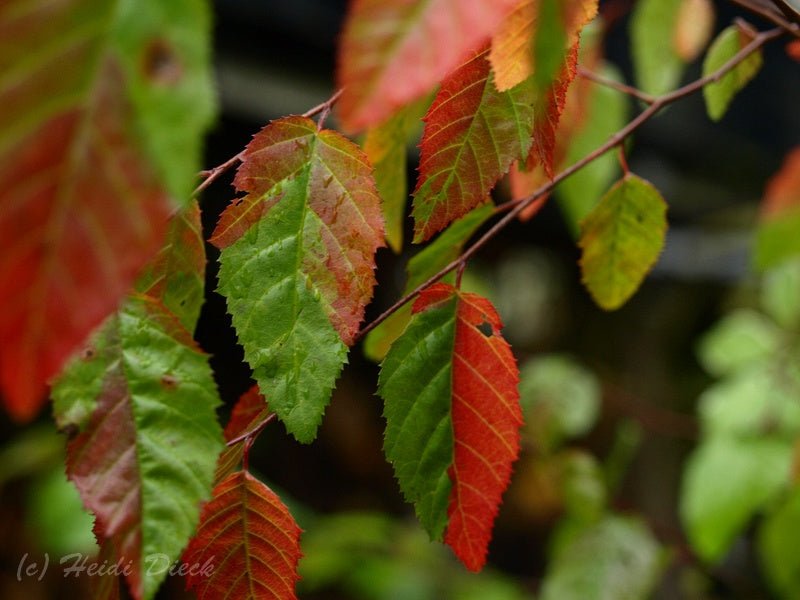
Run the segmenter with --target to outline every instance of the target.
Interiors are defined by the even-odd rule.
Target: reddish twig
[[[649,94],[629,85],[606,78],[584,68],[579,66],[578,69],[578,74],[584,78],[604,86],[626,94],[635,98],[647,104],[653,104],[657,100],[656,96]]]
[[[250,438],[254,438],[272,421],[276,418],[276,413],[270,413],[257,425],[253,429],[226,442],[226,446],[230,447]]]
[[[788,21],[776,8],[774,3],[756,0],[729,0],[734,4],[780,27],[788,33],[796,37],[800,38],[800,25]]]
[[[629,136],[666,106],[695,93],[708,84],[717,82],[740,63],[768,42],[779,37],[785,33],[785,28],[780,27],[757,33],[751,41],[715,72],[700,78],[676,90],[657,97],[637,116],[599,147],[572,165],[560,172],[549,182],[543,185],[530,195],[521,199],[508,202],[498,207],[498,211],[508,209],[508,212],[457,258],[410,292],[406,294],[356,334],[354,343],[376,327],[423,290],[466,262],[518,216],[527,207],[549,192],[559,183],[623,142]]]

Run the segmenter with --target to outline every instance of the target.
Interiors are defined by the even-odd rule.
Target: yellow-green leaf
[[[712,120],[717,121],[723,117],[735,95],[753,79],[762,66],[762,51],[758,50],[749,56],[716,82],[710,83],[703,88],[704,97],[708,114]],[[711,45],[703,63],[703,75],[706,76],[716,71],[732,58],[753,39],[753,33],[741,27],[731,26],[720,33]]]
[[[663,247],[666,229],[666,204],[657,189],[648,182],[632,174],[628,174],[613,186],[582,223],[579,244],[582,250],[581,265],[584,283],[598,305],[607,310],[613,310],[621,306],[631,297],[655,262]]]

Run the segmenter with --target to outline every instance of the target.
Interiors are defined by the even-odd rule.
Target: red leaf
[[[345,89],[338,105],[343,126],[354,131],[380,123],[402,106],[430,91],[438,82],[485,42],[518,0],[353,0],[344,28],[338,56],[338,83]]]
[[[515,359],[508,344],[500,334],[502,323],[494,308],[488,300],[474,294],[457,291],[447,284],[437,284],[421,292],[413,308],[415,313],[451,298],[454,293],[458,296],[452,379],[452,418],[454,438],[454,458],[448,474],[453,484],[448,507],[448,524],[444,540],[470,570],[477,571],[484,566],[492,528],[502,496],[509,482],[513,463],[519,455],[521,426],[523,422],[518,393],[519,374]]]
[[[794,149],[787,155],[781,168],[772,178],[767,185],[761,207],[762,219],[778,218],[788,211],[800,209],[800,147]]]
[[[103,385],[103,389],[87,429],[70,442],[67,449],[67,473],[80,492],[85,506],[96,515],[95,530],[98,540],[104,540],[104,553],[118,558],[126,565],[137,565],[128,574],[131,590],[142,590],[141,569],[141,480],[135,451],[136,435],[129,391],[121,363],[117,362],[114,370],[107,373]]]
[[[533,143],[526,167],[530,170],[540,163],[549,178],[554,178],[554,166],[556,151],[556,135],[567,98],[567,92],[577,73],[577,64],[579,45],[577,41],[567,52],[561,72],[547,92],[543,100],[538,98],[534,108],[534,122]]]
[[[21,422],[33,418],[45,400],[46,382],[60,371],[66,359],[98,324],[114,310],[147,260],[157,252],[165,234],[170,204],[151,168],[138,153],[131,110],[124,97],[124,85],[117,66],[108,60],[87,103],[61,110],[0,148],[0,240],[4,241],[0,261],[0,385],[9,413]],[[12,110],[39,81],[34,77],[0,97],[5,110]]]
[[[271,490],[248,473],[240,471],[229,476],[214,489],[212,500],[204,506],[197,535],[192,539],[183,557],[183,562],[189,570],[186,588],[195,590],[200,600],[224,598],[244,598],[284,600],[296,597],[294,588],[298,579],[297,564],[301,555],[299,544],[300,530],[288,510]],[[203,572],[204,564],[209,567]]]
[[[532,85],[525,83],[506,92],[497,91],[490,76],[490,68],[485,49],[465,63],[443,81],[441,88],[425,118],[425,127],[422,140],[418,182],[414,194],[413,214],[415,221],[415,242],[427,239],[486,200],[493,186],[507,170],[514,159],[524,157],[528,152],[534,116],[533,105],[534,97]]]

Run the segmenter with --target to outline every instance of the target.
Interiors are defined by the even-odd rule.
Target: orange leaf
[[[499,90],[508,90],[534,74],[535,67],[535,58],[532,53],[533,39],[536,35],[539,0],[520,0],[517,6],[505,19],[492,39],[490,59],[495,76],[495,81]],[[568,0],[563,3],[563,15],[567,46],[572,48],[578,41],[580,32],[598,13],[598,0]]]
[[[214,489],[212,499],[204,506],[197,535],[191,540],[183,558],[183,564],[188,571],[187,588],[195,590],[200,600],[224,598],[249,598],[261,600],[284,600],[296,598],[295,585],[298,579],[297,564],[301,556],[299,541],[301,531],[285,506],[269,488],[246,472],[241,471],[230,475]]]
[[[424,95],[487,40],[518,0],[355,0],[351,5],[344,27],[338,58],[338,83],[344,90],[338,106],[343,125],[346,129],[357,130],[382,122],[402,106]]]
[[[787,155],[781,168],[768,183],[761,206],[762,218],[767,219],[779,217],[784,213],[793,210],[800,209],[800,147],[794,149]]]

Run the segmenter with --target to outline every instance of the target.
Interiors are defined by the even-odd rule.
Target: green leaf
[[[779,266],[768,271],[765,275],[762,288],[761,304],[766,312],[782,327],[790,331],[796,330],[800,325],[800,257],[784,262]],[[797,230],[793,233],[797,237]]]
[[[708,115],[712,120],[717,121],[723,117],[735,95],[753,79],[762,66],[762,56],[760,48],[726,74],[717,82],[713,82],[706,85],[703,90]],[[708,51],[703,63],[703,76],[707,76],[718,70],[748,44],[753,40],[753,33],[742,27],[732,25],[721,32],[715,39]]]
[[[570,140],[564,164],[571,165],[599,146],[627,122],[629,100],[622,94],[606,86],[587,82],[591,87],[582,118],[583,125]],[[577,237],[580,222],[597,204],[603,194],[619,172],[619,163],[615,153],[609,151],[560,183],[556,189],[559,205],[571,230]],[[606,62],[598,72],[603,76],[614,81],[622,81],[621,73],[612,65]]]
[[[632,174],[628,174],[613,186],[582,223],[579,245],[582,249],[581,266],[584,283],[598,305],[607,310],[614,310],[622,305],[632,296],[656,261],[663,247],[666,229],[666,203],[652,184]]]
[[[98,549],[92,532],[93,518],[83,507],[78,493],[73,485],[69,483],[64,473],[63,464],[59,464],[32,481],[28,494],[26,517],[32,530],[36,533],[39,547],[46,551],[62,556],[77,552],[92,554]]]
[[[403,334],[392,346],[381,366],[378,393],[383,399],[393,399],[385,403],[384,416],[387,422],[384,445],[386,457],[393,464],[395,473],[406,500],[413,503],[419,520],[433,539],[441,539],[448,520],[447,509],[452,485],[447,471],[453,461],[453,430],[451,412],[452,355],[455,341],[457,296],[438,306],[430,308],[416,315]]]
[[[579,436],[587,432],[595,423],[599,410],[601,393],[599,382],[593,374],[568,356],[552,354],[539,356],[528,361],[521,369],[520,396],[529,432],[535,444],[542,444],[545,448],[553,449],[565,439]]]
[[[446,230],[411,259],[407,267],[408,279],[403,293],[407,294],[426,281],[459,256],[465,243],[486,220],[494,214],[494,205],[484,203],[450,225]],[[407,303],[380,325],[368,334],[365,340],[364,349],[365,355],[376,362],[382,360],[392,344],[403,332],[411,317],[411,303]],[[451,272],[441,280],[452,283],[455,277]]]
[[[409,142],[419,134],[422,116],[430,104],[430,99],[426,98],[401,109],[382,124],[370,127],[367,131],[363,146],[366,154],[373,166],[376,185],[381,198],[385,224],[387,242],[396,254],[402,250],[404,224],[408,197],[407,180],[407,158]]]
[[[200,352],[178,320],[158,302],[145,296],[133,296],[101,332],[106,352],[102,355],[105,367],[98,397],[78,400],[82,407],[94,401],[96,407],[82,433],[71,441],[68,448],[68,475],[75,483],[85,504],[96,516],[96,532],[99,539],[108,538],[113,541],[116,557],[133,565],[129,582],[136,597],[152,598],[166,571],[148,568],[148,557],[165,556],[171,562],[177,559],[197,524],[200,503],[210,494],[217,456],[222,448],[222,435],[215,413],[219,400],[206,355]],[[86,382],[75,381],[87,374],[81,369],[67,369],[54,388],[90,389]],[[59,415],[63,423],[67,415]]]
[[[638,0],[635,5],[630,24],[631,28],[631,54],[634,64],[635,78],[639,88],[649,93],[657,95],[669,91],[679,83],[685,63],[680,57],[673,43],[673,38],[677,25],[682,0]]]
[[[733,376],[720,381],[705,391],[701,397],[699,411],[705,430],[710,434],[723,434],[729,436],[759,437],[764,435],[781,436],[787,440],[800,433],[800,404],[796,401],[800,394],[800,372],[795,365],[797,353],[772,357],[767,361],[742,369]]]
[[[289,117],[269,123],[248,145],[234,185],[248,195],[233,202],[224,212],[210,241],[221,249],[218,291],[225,296],[237,335],[260,388],[289,432],[302,442],[313,441],[337,378],[347,358],[348,345],[353,342],[374,287],[374,253],[383,243],[383,226],[378,197],[368,160],[357,146],[333,130],[318,131],[315,122],[303,117]]]
[[[760,313],[751,310],[741,309],[728,314],[716,324],[712,330],[703,337],[699,345],[698,354],[705,369],[714,376],[733,374],[751,364],[766,359],[777,350],[780,342],[780,332],[773,322]]]
[[[788,258],[800,255],[800,238],[797,234],[800,229],[800,207],[785,211],[779,217],[761,221],[757,227],[754,254],[754,262],[758,269],[765,270],[778,265]]]
[[[792,461],[792,442],[771,439],[745,438],[740,439],[717,436],[702,444],[691,457],[685,470],[680,505],[680,514],[693,547],[700,557],[709,562],[720,560],[738,535],[743,532],[751,518],[771,500],[787,485]]]
[[[539,0],[537,17],[536,34],[533,38],[533,46],[532,51],[535,62],[533,76],[536,89],[540,95],[552,85],[564,62],[568,45],[561,0]]]
[[[776,594],[782,598],[795,598],[800,596],[800,555],[797,551],[797,535],[800,530],[800,488],[795,487],[788,496],[776,509],[766,516],[758,532],[758,546],[760,563]]]
[[[544,580],[540,600],[640,600],[649,597],[665,564],[660,546],[648,529],[639,520],[610,516],[599,523],[578,533],[570,540],[562,545],[551,563]]]

